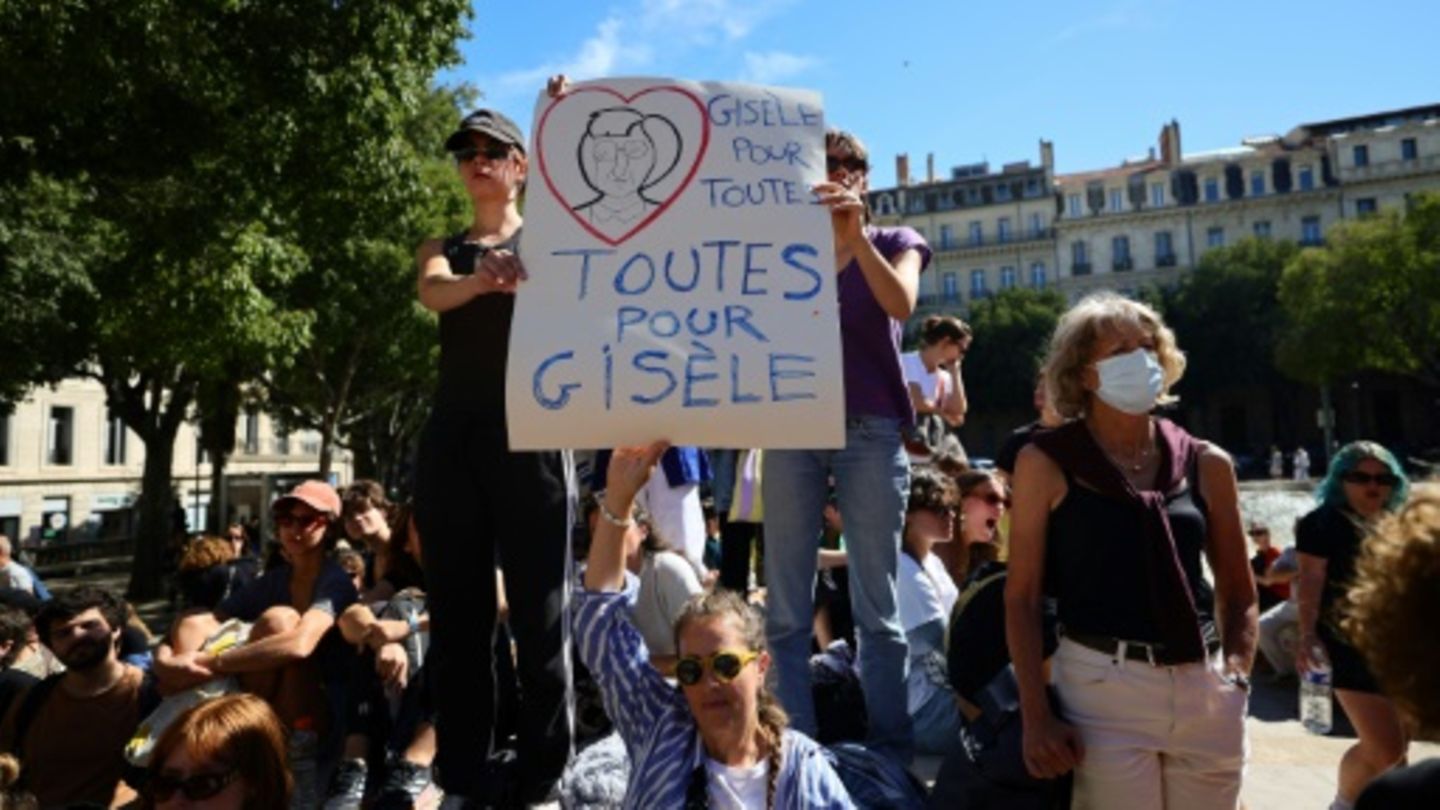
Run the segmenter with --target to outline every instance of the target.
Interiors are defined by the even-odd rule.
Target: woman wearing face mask
[[[645,448],[622,448],[613,452],[592,542],[574,620],[577,650],[601,689],[606,709],[624,741],[631,767],[623,808],[725,808],[729,810],[767,810],[771,808],[852,808],[850,797],[820,747],[807,736],[786,728],[786,716],[764,682],[770,662],[759,617],[737,593],[722,589],[688,600],[673,628],[678,656],[675,672],[680,688],[669,685],[651,663],[646,645],[630,616],[638,592],[635,577],[625,575],[626,533],[632,526],[635,495],[644,486],[665,446],[661,443]]]
[[[1059,415],[1075,420],[1038,436],[1017,458],[1006,597],[1006,628],[1020,691],[1025,765],[1032,775],[1046,779],[1075,769],[1075,808],[1236,808],[1245,756],[1244,718],[1256,638],[1256,599],[1239,511],[1233,463],[1225,453],[1150,413],[1181,377],[1185,362],[1172,333],[1151,308],[1114,294],[1088,296],[1067,312],[1057,326],[1044,368],[1047,391]],[[1047,700],[1042,665],[1042,591],[1055,595],[1064,636],[1052,661],[1052,678],[1066,719],[1058,717]],[[1202,575],[1202,553],[1214,574],[1214,592]]]
[[[1382,694],[1364,659],[1339,628],[1345,612],[1338,602],[1354,577],[1363,537],[1386,515],[1406,503],[1408,480],[1392,453],[1376,443],[1364,441],[1348,444],[1336,454],[1316,494],[1319,506],[1296,524],[1296,546],[1300,568],[1298,600],[1300,639],[1296,649],[1297,667],[1302,673],[1329,662],[1335,694],[1358,733],[1358,741],[1346,751],[1340,762],[1337,795],[1331,806],[1332,810],[1347,810],[1370,781],[1405,759],[1408,737],[1393,702]]]

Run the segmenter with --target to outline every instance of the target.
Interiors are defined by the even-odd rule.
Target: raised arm
[[[608,468],[606,489],[601,504],[602,509],[588,555],[584,579],[585,589],[593,591],[620,591],[624,585],[625,533],[632,518],[635,496],[648,480],[660,457],[668,447],[667,442],[657,442],[645,447],[618,448],[612,453]]]
[[[968,402],[961,373],[960,362],[957,361],[948,366],[942,366],[940,370],[950,379],[940,410],[942,418],[949,426],[958,426],[963,424],[968,410]]]

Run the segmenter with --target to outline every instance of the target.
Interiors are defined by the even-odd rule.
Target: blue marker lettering
[[[611,410],[613,389],[613,373],[614,359],[610,344],[605,344],[602,348],[604,359],[604,404],[607,411]]]
[[[714,309],[703,310],[692,308],[686,315],[686,326],[691,334],[698,337],[703,337],[715,332],[718,327],[718,314]],[[702,329],[696,322],[696,317],[702,313],[708,315],[708,324]]]
[[[639,404],[652,405],[662,401],[672,393],[678,384],[675,375],[663,364],[669,357],[668,351],[648,350],[638,353],[632,360],[632,365],[638,370],[654,375],[662,375],[666,380],[666,386],[658,393],[649,397],[638,394],[631,394],[631,400]],[[658,361],[661,365],[651,365],[646,362],[651,360]]]
[[[746,243],[745,248],[745,262],[743,274],[741,291],[742,295],[765,295],[767,290],[763,288],[751,289],[751,277],[768,274],[768,269],[755,263],[755,250],[773,248],[773,243]]]
[[[673,312],[668,310],[661,310],[651,315],[649,322],[649,327],[651,335],[657,338],[671,338],[678,334],[681,328],[680,318]]]
[[[562,383],[557,394],[553,397],[547,396],[544,391],[543,379],[549,368],[557,362],[571,360],[574,356],[574,350],[568,350],[553,355],[543,361],[536,370],[533,379],[533,394],[538,404],[549,410],[557,410],[564,407],[570,399],[570,392],[581,387],[579,383]]]
[[[760,395],[751,393],[742,393],[740,383],[741,357],[736,354],[730,354],[731,403],[738,404],[758,402],[762,399]]]
[[[716,249],[716,264],[717,292],[724,292],[724,279],[726,252],[729,247],[736,247],[742,243],[738,240],[715,240],[702,243],[702,247],[712,247]]]
[[[787,300],[798,301],[815,297],[820,291],[823,285],[823,278],[817,269],[808,264],[801,261],[800,257],[818,258],[818,249],[811,245],[798,243],[786,246],[781,253],[782,261],[787,265],[810,277],[812,285],[808,290],[793,290],[785,292],[783,297]]]
[[[781,353],[770,353],[769,358],[769,372],[771,391],[771,401],[776,402],[809,399],[815,399],[816,395],[812,392],[801,392],[781,393],[779,384],[781,380],[813,378],[817,375],[812,371],[805,370],[783,369],[779,367],[782,362],[813,363],[816,359],[811,356]]]
[[[623,336],[627,327],[642,323],[646,320],[648,312],[644,308],[626,305],[620,307],[617,311],[617,325],[616,340],[617,344],[623,342]]]
[[[581,256],[580,277],[580,282],[578,300],[583,300],[586,296],[588,289],[588,278],[591,267],[589,257],[599,255],[610,255],[616,252],[610,249],[574,249],[572,250],[564,250],[552,251],[552,256]]]
[[[697,341],[691,341],[695,351],[687,357],[685,368],[685,383],[682,402],[685,408],[698,407],[712,407],[719,404],[719,399],[711,397],[698,397],[694,395],[694,387],[697,382],[701,382],[718,379],[719,374],[711,372],[702,373],[695,370],[696,363],[714,363],[717,359],[714,351],[704,344]]]
[[[637,295],[648,291],[655,281],[657,271],[653,260],[646,253],[636,253],[623,264],[614,281],[614,290],[621,295]],[[643,283],[633,288],[628,288],[625,282],[631,268],[642,262],[647,272],[644,278]]]
[[[675,257],[675,251],[668,251],[665,258],[664,273],[667,284],[676,292],[688,292],[695,289],[698,285],[701,269],[701,259],[697,249],[691,247],[690,251],[693,273],[688,285],[683,285],[677,281],[672,271]]]
[[[734,338],[737,328],[749,334],[761,343],[770,342],[768,338],[749,321],[755,315],[749,306],[736,304],[728,304],[725,308],[726,338]]]

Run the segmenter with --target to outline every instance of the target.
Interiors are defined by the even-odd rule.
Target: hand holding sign
[[[531,278],[519,296],[506,386],[512,449],[588,447],[639,443],[660,434],[682,443],[713,446],[834,447],[843,442],[843,411],[832,231],[823,203],[861,227],[859,200],[848,187],[813,195],[810,190],[824,181],[823,123],[818,96],[806,92],[662,80],[613,80],[570,87],[558,76],[537,103],[532,156],[544,182],[532,184],[522,251]]]

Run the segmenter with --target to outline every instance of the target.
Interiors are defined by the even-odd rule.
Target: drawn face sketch
[[[575,207],[576,211],[586,211],[594,223],[632,224],[660,203],[647,196],[646,191],[670,174],[680,158],[680,138],[677,128],[664,116],[643,114],[630,107],[617,107],[592,112],[586,132],[579,144],[577,157],[582,176],[587,184],[599,196]]]

